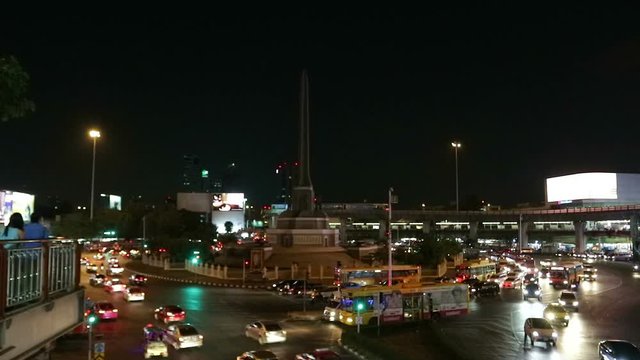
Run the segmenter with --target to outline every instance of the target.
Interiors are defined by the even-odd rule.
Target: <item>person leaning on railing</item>
[[[31,221],[30,223],[24,226],[24,240],[41,240],[49,238],[49,230],[41,223],[42,217],[39,213],[33,212],[30,219]],[[40,243],[28,243],[23,247],[35,247],[40,246]]]
[[[11,215],[8,223],[0,234],[0,240],[19,240],[24,239],[24,221],[21,214],[16,212]]]

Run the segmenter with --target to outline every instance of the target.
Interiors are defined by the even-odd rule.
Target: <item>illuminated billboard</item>
[[[214,212],[217,211],[240,211],[244,210],[245,198],[243,193],[218,193],[213,195],[212,208]]]
[[[575,174],[551,178],[546,179],[546,190],[547,202],[565,202],[579,200],[613,200],[618,199],[618,181],[616,173],[580,173]]]
[[[29,221],[32,212],[34,208],[34,202],[35,196],[30,194],[5,190],[1,190],[0,193],[0,217],[4,225],[8,224],[11,214],[15,212],[21,213],[24,220]]]

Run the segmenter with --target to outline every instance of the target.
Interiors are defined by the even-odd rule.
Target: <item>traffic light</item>
[[[91,327],[96,324],[99,320],[98,316],[94,313],[90,313],[87,317],[86,320],[87,326],[90,327]]]
[[[192,264],[198,264],[200,261],[200,252],[198,251],[193,251],[193,257],[191,259]]]
[[[244,265],[247,266],[250,264],[250,261],[246,259],[244,261]]]
[[[357,300],[355,306],[357,311],[361,311],[364,310],[364,302],[361,300]]]

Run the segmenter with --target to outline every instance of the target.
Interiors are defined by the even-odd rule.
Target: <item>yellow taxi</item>
[[[561,324],[566,327],[569,325],[570,315],[564,307],[558,303],[551,303],[546,306],[543,312],[543,317],[553,324]]]

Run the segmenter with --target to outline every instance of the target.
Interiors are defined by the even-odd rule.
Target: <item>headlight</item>
[[[563,300],[559,300],[559,302],[561,305],[565,305],[567,303]]]
[[[551,314],[547,314],[546,317],[548,320],[553,320],[555,318],[554,314],[550,313]]]
[[[634,265],[634,269],[637,270],[639,269],[639,266],[638,265]]]
[[[570,316],[569,315],[565,315],[564,318],[565,320],[569,320],[570,318]]]
[[[540,295],[541,292],[538,290],[536,290],[535,293],[535,295]]]
[[[552,337],[556,338],[558,336],[557,332],[554,331],[552,334]]]
[[[330,311],[330,316],[333,317],[337,314],[333,311],[331,313]]]
[[[528,295],[528,291],[526,290],[524,290],[525,295]]]
[[[536,331],[533,331],[532,334],[533,337],[538,337],[539,335],[540,334]]]
[[[590,276],[593,278],[597,278],[597,274],[594,274]]]
[[[572,306],[578,306],[579,304],[579,302],[578,301],[574,301],[572,304],[574,305]]]
[[[477,289],[473,288],[472,287],[471,292],[476,292],[476,290]]]
[[[347,322],[350,323],[354,322],[353,321],[353,319],[354,318],[351,317],[347,318]]]
[[[568,281],[566,280],[562,282],[564,283],[562,284],[568,284]]]

